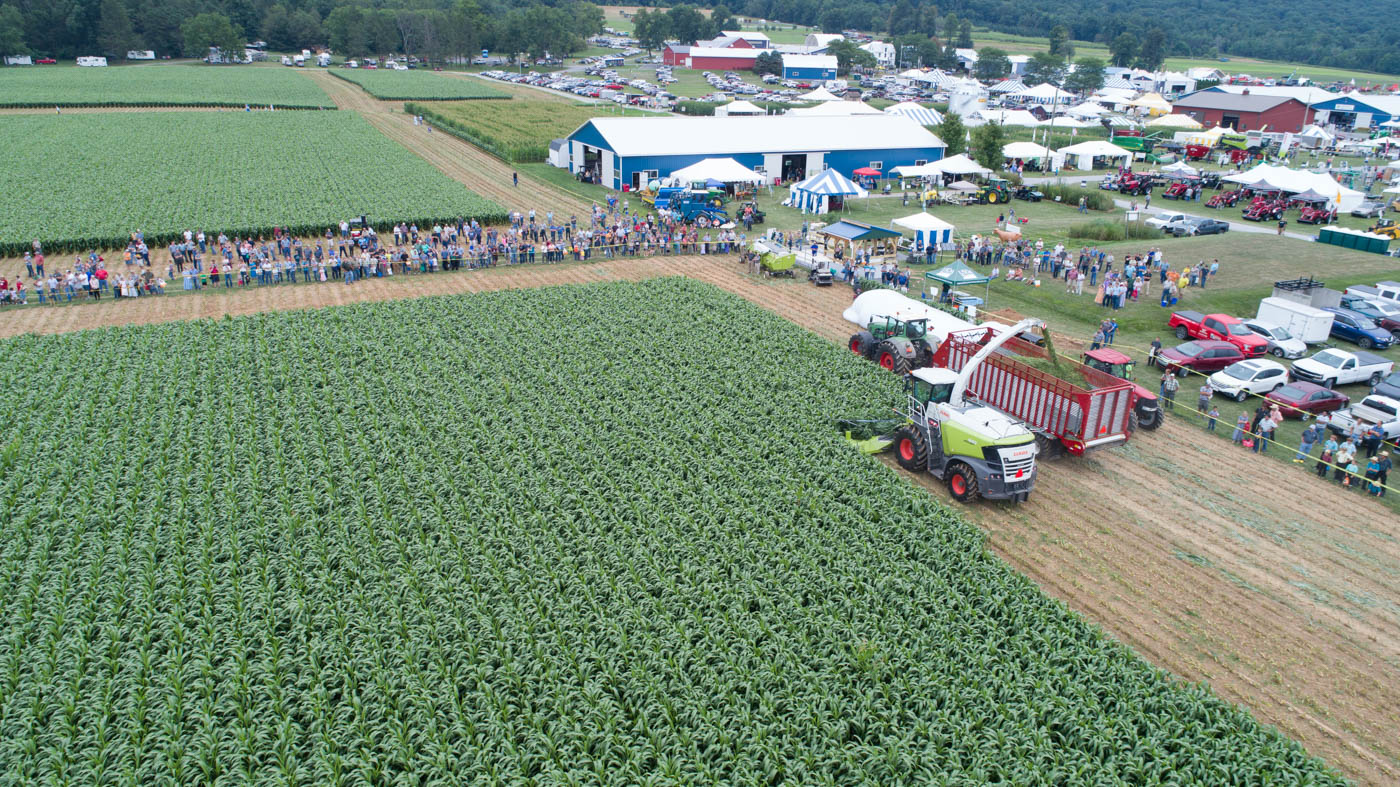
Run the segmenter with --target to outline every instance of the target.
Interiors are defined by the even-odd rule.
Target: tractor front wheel
[[[945,475],[948,490],[951,496],[959,502],[965,503],[971,500],[975,500],[979,495],[979,483],[976,475],[969,465],[963,462],[954,462],[949,465]]]
[[[1160,426],[1163,419],[1163,415],[1160,409],[1152,411],[1147,417],[1138,416],[1138,426],[1143,429],[1148,430],[1154,430]]]
[[[896,431],[894,439],[896,458],[900,466],[906,470],[916,472],[927,470],[928,454],[928,448],[926,436],[922,430],[912,425],[905,425]]]
[[[849,346],[852,352],[860,356],[868,359],[871,357],[874,344],[874,339],[872,334],[868,331],[859,331],[851,336],[849,342]]]

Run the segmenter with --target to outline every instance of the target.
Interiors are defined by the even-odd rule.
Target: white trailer
[[[108,64],[105,56],[81,56],[76,58],[76,65],[84,67],[106,67]]]
[[[1261,300],[1257,315],[1258,320],[1285,327],[1292,336],[1310,344],[1324,342],[1329,339],[1333,318],[1332,314],[1321,309],[1280,297],[1267,297]]]
[[[293,62],[296,67],[304,67],[306,63],[306,58],[302,55],[297,55],[293,57]]]
[[[317,55],[317,65],[320,67],[330,67],[332,57],[330,53],[321,53]]]

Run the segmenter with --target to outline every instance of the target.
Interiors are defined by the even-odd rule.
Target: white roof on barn
[[[708,57],[712,58],[755,59],[766,50],[747,48],[714,48],[697,46],[691,48],[687,54],[689,57],[696,58]]]
[[[1208,89],[1239,95],[1247,92],[1252,95],[1278,96],[1296,99],[1306,104],[1312,104],[1342,97],[1342,94],[1333,93],[1317,87],[1307,86],[1254,86],[1232,85],[1218,85]],[[1370,96],[1362,97],[1358,96],[1358,101],[1375,97]]]
[[[587,121],[619,156],[700,155],[723,155],[758,152],[788,152],[945,147],[944,143],[917,123],[906,118],[881,114],[868,116],[828,117],[815,124],[808,118],[783,115],[734,118],[700,117],[598,117]]]

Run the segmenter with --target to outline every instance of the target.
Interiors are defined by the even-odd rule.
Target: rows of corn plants
[[[502,159],[515,162],[543,162],[547,160],[550,141],[570,134],[590,119],[601,116],[657,117],[656,113],[598,105],[552,101],[535,101],[516,99],[509,102],[490,101],[468,104],[440,103],[409,103],[404,106],[406,112],[423,116],[436,127],[446,131]]]
[[[0,522],[0,773],[12,784],[823,784],[1340,783],[1340,778],[1287,739],[1198,686],[1176,683],[1080,619],[985,551],[980,532],[888,468],[849,449],[832,427],[833,414],[886,409],[899,395],[889,376],[749,303],[694,281],[674,279],[396,302],[10,340],[0,343]],[[31,383],[37,370],[62,400],[38,407]],[[530,326],[546,326],[544,343],[523,338]]]
[[[0,116],[0,139],[8,166],[0,167],[0,257],[21,253],[37,237],[51,253],[122,246],[131,231],[144,230],[148,243],[164,243],[185,229],[265,234],[278,227],[300,234],[316,234],[345,219],[365,214],[381,228],[400,220],[424,223],[460,216],[500,222],[505,209],[463,187],[417,156],[386,139],[355,112],[194,112]]]
[[[367,70],[363,69],[347,70],[336,69],[329,71],[332,75],[359,86],[371,95],[384,100],[456,100],[479,99],[509,99],[510,96],[475,79],[467,79],[424,70],[397,71],[393,70]]]
[[[86,106],[90,107],[165,106],[242,107],[246,105],[281,108],[334,108],[334,104],[320,87],[310,79],[289,69],[161,64],[157,65],[98,68],[62,67],[0,68],[0,107],[25,107]]]

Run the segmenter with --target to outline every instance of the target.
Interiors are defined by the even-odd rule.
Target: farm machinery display
[[[1288,201],[1280,196],[1259,195],[1255,197],[1247,207],[1243,209],[1242,216],[1246,221],[1267,221],[1281,219],[1288,205]]]
[[[1315,204],[1305,204],[1300,208],[1299,222],[1305,224],[1323,224],[1330,223],[1335,219],[1337,214],[1336,210],[1327,208],[1325,202]]]
[[[1206,207],[1217,209],[1236,206],[1244,193],[1242,189],[1233,189],[1233,190],[1221,192],[1211,197],[1206,203]]]
[[[976,201],[980,204],[990,204],[1007,203],[1012,199],[1012,192],[1008,181],[1000,178],[989,177],[986,182],[980,186],[976,194]]]

